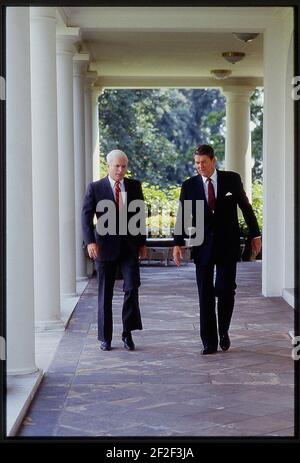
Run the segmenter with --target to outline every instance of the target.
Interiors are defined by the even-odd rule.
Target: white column
[[[76,296],[76,258],[75,251],[76,247],[75,242],[75,190],[74,167],[74,132],[73,109],[73,56],[75,52],[74,45],[76,38],[71,36],[57,36],[57,87],[58,121],[58,151],[59,173],[59,217],[60,251],[60,284],[62,296]]]
[[[226,98],[226,129],[225,152],[225,166],[226,170],[231,170],[240,174],[244,185],[245,190],[250,201],[252,196],[252,168],[251,145],[250,118],[250,97],[254,89],[246,88],[242,86],[223,87],[223,92]]]
[[[36,326],[40,329],[57,329],[63,327],[60,317],[60,274],[59,241],[58,154],[57,123],[56,52],[56,21],[55,8],[47,7],[33,7],[31,11],[31,66],[32,116],[32,143],[33,177],[34,258]]]
[[[293,142],[286,142],[285,138],[290,135],[290,129],[286,132],[285,124],[287,115],[286,109],[293,106],[292,102],[288,102],[288,107],[285,99],[291,99],[291,93],[285,96],[286,85],[290,86],[291,92],[291,82],[285,82],[286,74],[287,53],[289,41],[286,45],[284,34],[284,23],[280,21],[274,21],[264,34],[264,113],[263,136],[263,168],[264,176],[263,241],[262,293],[266,296],[282,296],[284,285],[284,275],[285,265],[284,258],[285,252],[285,208],[290,206],[285,204],[285,199],[291,198],[290,194],[285,197],[285,182],[292,182],[292,179],[285,178],[285,171],[290,169],[292,159]],[[288,241],[286,246],[291,246]],[[294,224],[290,222],[290,228]]]
[[[85,165],[86,177],[85,181],[86,187],[93,179],[93,152],[92,147],[93,143],[92,106],[92,95],[93,89],[92,85],[95,81],[97,77],[97,72],[88,72],[85,77],[84,99],[85,103]]]
[[[32,200],[31,117],[30,64],[30,23],[29,8],[21,7],[9,7],[6,14],[7,72],[6,136],[7,152],[7,196],[6,201],[7,219],[7,363],[8,374],[20,374],[31,373],[37,370],[35,363],[34,312],[34,280],[33,257],[33,221]],[[20,69],[22,69],[22,77],[20,80]]]
[[[84,76],[89,58],[89,54],[75,55],[73,65],[74,86],[73,90],[74,96],[74,135],[75,171],[75,212],[76,234],[76,275],[77,281],[85,280],[87,278],[86,267],[86,258],[83,247],[83,240],[81,220],[81,213],[84,195],[85,193],[85,183],[86,179],[85,172],[85,131],[84,108]]]
[[[99,87],[93,87],[92,94],[92,120],[93,136],[92,140],[93,140],[92,146],[93,158],[93,181],[99,180],[100,176],[100,153],[99,130],[99,109],[98,100],[101,93],[103,89]]]
[[[294,101],[291,97],[291,84],[294,73],[294,53],[293,20],[293,11],[291,11],[285,22],[285,30],[284,39],[286,52],[285,81],[285,111],[284,115],[285,125],[285,158],[283,166],[284,172],[284,181],[285,185],[284,190],[285,199],[284,212],[284,268],[284,288],[283,295],[287,302],[295,307],[294,293],[295,283],[295,229],[294,225],[295,221],[295,209],[294,205],[295,201],[295,181],[294,170],[295,166],[294,159],[295,154],[294,139]]]

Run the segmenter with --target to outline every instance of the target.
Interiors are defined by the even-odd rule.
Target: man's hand
[[[99,246],[95,243],[89,243],[87,247],[88,254],[91,259],[94,259],[99,256]]]
[[[262,243],[261,238],[259,237],[255,238],[253,238],[251,243],[252,247],[252,252],[254,257],[256,257],[259,253],[261,251]]]
[[[147,249],[146,245],[142,245],[144,246],[140,246],[139,249],[139,259],[141,260],[146,258],[147,253]]]
[[[173,251],[173,259],[177,267],[181,266],[180,265],[180,261],[183,259],[182,250],[180,246],[174,246]]]

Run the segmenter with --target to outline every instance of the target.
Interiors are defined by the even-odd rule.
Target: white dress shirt
[[[213,187],[214,188],[215,198],[217,198],[217,173],[216,168],[213,173],[210,178],[211,178]],[[201,175],[203,183],[205,194],[207,202],[208,202],[208,183],[210,183],[206,180],[209,178]]]
[[[124,181],[124,179],[123,178],[120,182],[120,187],[123,204],[125,203],[126,193]],[[116,180],[112,179],[108,174],[108,178],[115,198],[116,200],[115,189]]]

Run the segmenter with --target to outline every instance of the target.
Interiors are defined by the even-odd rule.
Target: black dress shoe
[[[135,350],[135,345],[132,338],[131,334],[129,334],[125,336],[122,336],[122,340],[124,344],[124,348],[131,351]]]
[[[230,339],[228,333],[226,333],[220,336],[220,346],[223,351],[227,351],[230,347],[231,343],[230,344]]]
[[[107,341],[101,341],[100,344],[100,349],[103,351],[110,351],[111,349],[111,343]]]
[[[203,355],[213,354],[217,352],[217,349],[209,347],[204,347],[201,352],[202,356]]]

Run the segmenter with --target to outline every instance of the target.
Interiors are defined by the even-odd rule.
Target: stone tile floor
[[[190,264],[179,269],[173,266],[163,267],[143,266],[140,300],[144,330],[133,333],[137,349],[133,352],[124,351],[121,339],[121,324],[122,282],[117,280],[113,304],[114,318],[113,349],[109,352],[100,352],[96,336],[96,323],[97,287],[96,278],[92,279],[81,298],[36,396],[19,431],[19,436],[279,436],[294,436],[294,363],[291,357],[292,345],[288,333],[293,326],[294,311],[280,298],[265,298],[261,296],[261,264],[257,262],[238,263],[238,289],[231,329],[232,348],[228,351],[206,356],[200,355],[199,316],[194,265]]]

